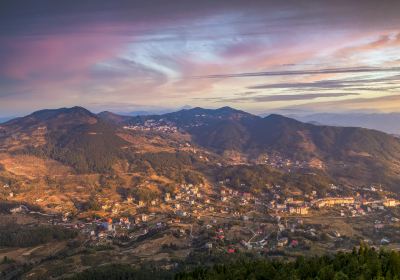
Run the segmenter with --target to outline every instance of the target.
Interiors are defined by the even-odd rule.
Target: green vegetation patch
[[[8,224],[6,225],[0,225],[0,247],[29,247],[38,245],[43,244],[54,241],[59,241],[71,239],[76,237],[78,233],[77,231],[58,226],[36,225],[38,226],[26,226],[15,224]]]

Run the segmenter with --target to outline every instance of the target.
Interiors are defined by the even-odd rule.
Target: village
[[[142,124],[127,125],[122,128],[127,130],[146,131],[153,131],[165,133],[174,133],[178,132],[178,128],[173,123],[166,121],[162,119],[158,121],[153,120],[149,119],[151,120],[147,120]]]
[[[137,200],[128,196],[125,201],[104,201],[101,211],[107,214],[82,217],[74,216],[67,212],[60,216],[31,211],[24,205],[11,209],[11,215],[39,215],[48,223],[78,230],[84,238],[87,246],[115,246],[124,247],[136,246],[163,235],[163,243],[152,245],[164,248],[170,248],[206,251],[217,250],[229,253],[241,251],[252,251],[267,254],[283,254],[289,252],[331,249],[349,249],[361,242],[378,246],[399,243],[398,232],[400,220],[396,211],[400,201],[387,195],[377,186],[363,187],[354,190],[354,195],[350,196],[341,195],[340,187],[331,184],[329,193],[322,197],[315,191],[307,194],[295,193],[291,196],[286,196],[282,186],[273,185],[266,192],[256,195],[226,187],[227,180],[218,182],[214,192],[203,192],[203,185],[183,184],[178,185],[174,193],[164,193],[162,198],[148,201]],[[125,215],[124,208],[134,209],[134,215]],[[358,223],[364,225],[356,229]]]

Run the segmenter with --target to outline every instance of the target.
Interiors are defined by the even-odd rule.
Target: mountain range
[[[14,119],[0,125],[0,152],[8,154],[27,154],[39,157],[52,159],[70,167],[80,173],[106,173],[115,170],[115,164],[125,162],[133,169],[137,167],[138,159],[143,153],[152,154],[161,152],[175,155],[183,151],[182,146],[187,143],[208,154],[213,165],[216,161],[228,164],[255,164],[262,163],[264,159],[273,157],[307,163],[309,168],[323,172],[335,181],[356,184],[383,184],[393,189],[399,188],[400,140],[393,136],[379,131],[354,127],[337,127],[305,123],[286,117],[274,114],[262,117],[228,107],[213,109],[193,108],[160,115],[133,116],[123,116],[109,112],[94,114],[81,107],[49,110],[37,111],[25,117]],[[176,133],[165,132],[154,128],[169,127],[176,128]]]

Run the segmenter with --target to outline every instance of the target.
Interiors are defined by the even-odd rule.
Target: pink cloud
[[[367,43],[359,44],[355,46],[346,47],[342,49],[339,50],[336,55],[339,57],[348,57],[354,54],[376,50],[393,47],[400,47],[400,32],[393,36],[389,34],[380,35],[379,38],[378,38]]]
[[[101,61],[115,56],[125,43],[123,37],[113,36],[106,33],[97,34],[93,33],[86,34],[78,31],[74,33],[60,34],[52,34],[43,36],[7,38],[2,40],[3,48],[7,47],[9,52],[0,70],[2,74],[9,78],[19,80],[30,80],[39,81],[47,79],[54,80],[60,79],[64,80],[80,78],[87,73],[90,67]]]

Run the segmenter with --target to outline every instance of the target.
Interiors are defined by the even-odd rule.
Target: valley
[[[94,114],[80,107],[41,111],[0,125],[0,233],[0,255],[2,276],[6,279],[41,279],[69,277],[90,268],[112,263],[119,263],[174,273],[202,264],[212,264],[224,259],[242,256],[264,256],[274,259],[293,259],[299,256],[311,256],[342,251],[350,251],[361,244],[382,248],[400,248],[400,196],[398,190],[398,163],[400,159],[400,140],[389,135],[372,130],[309,125],[277,115],[263,118],[227,107],[214,110],[197,108],[156,116],[125,117],[109,113]]]

